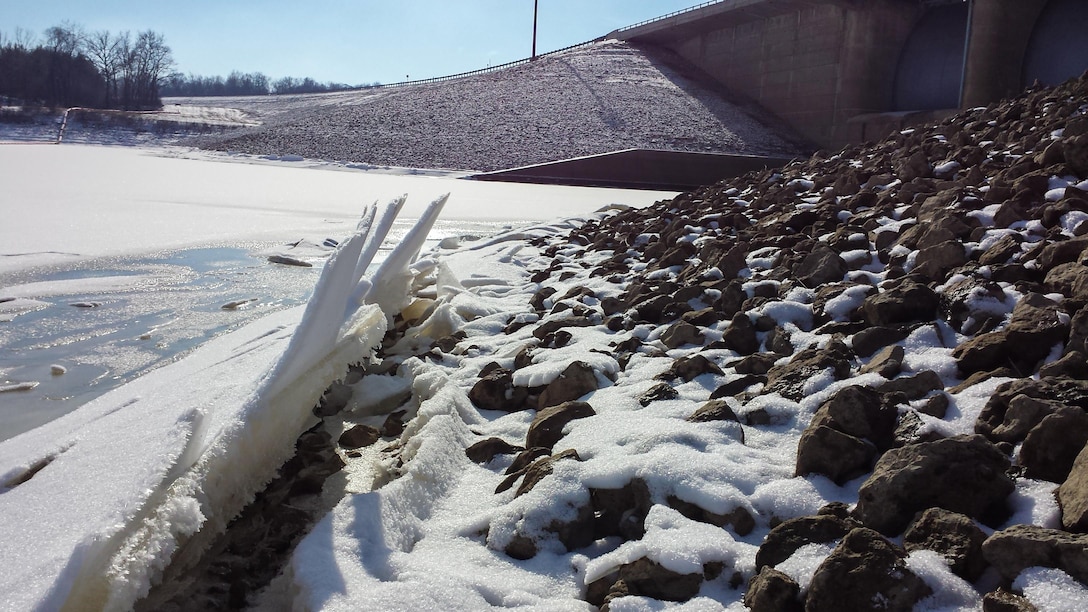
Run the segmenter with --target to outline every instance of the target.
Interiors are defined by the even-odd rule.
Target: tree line
[[[186,75],[173,71],[174,63],[170,50],[161,34],[148,30],[133,35],[126,31],[116,34],[104,30],[87,32],[77,25],[66,22],[47,29],[41,39],[25,29],[16,28],[14,35],[0,34],[0,96],[46,107],[66,107],[81,106],[130,110],[147,110],[161,107],[161,96],[209,96],[317,93],[348,90],[362,87],[333,82],[321,83],[311,78],[283,77],[275,81],[260,73],[231,72],[227,77]]]
[[[259,72],[253,73],[244,73],[234,70],[225,78],[217,76],[184,75],[180,73],[173,73],[166,78],[162,87],[162,95],[184,97],[287,94],[335,92],[363,88],[364,84],[354,86],[342,83],[330,82],[322,83],[310,78],[285,77],[274,80]],[[368,86],[380,85],[376,83]]]
[[[161,34],[148,30],[133,35],[128,32],[114,34],[107,31],[85,32],[79,26],[66,23],[46,29],[41,41],[25,30],[17,29],[14,36],[0,35],[0,95],[21,100],[26,103],[52,107],[88,106],[132,110],[151,109],[161,107],[160,90],[161,82],[173,66],[171,51]]]

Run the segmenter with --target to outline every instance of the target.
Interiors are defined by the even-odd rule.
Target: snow
[[[358,252],[350,246],[367,238],[366,226],[329,260],[309,306],[280,311],[206,344],[189,357],[155,371],[101,397],[62,419],[0,444],[0,482],[6,483],[0,503],[5,520],[0,526],[0,539],[6,547],[2,595],[6,609],[56,608],[76,602],[87,608],[126,609],[142,596],[178,547],[196,534],[221,529],[274,474],[279,465],[293,453],[293,442],[313,418],[309,410],[332,381],[344,375],[347,363],[366,360],[384,335],[385,318],[376,306],[361,307],[347,319],[322,317],[323,312],[344,312],[347,294],[337,289],[357,285]],[[328,343],[327,330],[336,332]]]
[[[1088,598],[1088,587],[1078,582],[1059,569],[1034,567],[1025,569],[1013,583],[1013,587],[1022,591],[1027,599],[1042,612],[1075,612],[1083,609],[1084,603]]]
[[[0,608],[49,609],[78,602],[81,609],[125,609],[145,593],[179,546],[204,548],[293,452],[293,440],[314,421],[310,411],[328,385],[345,373],[347,363],[365,362],[383,337],[387,315],[373,302],[399,305],[413,276],[408,272],[446,200],[429,194],[443,190],[456,194],[444,212],[484,221],[543,218],[575,212],[583,214],[625,191],[530,187],[221,162],[203,154],[169,158],[160,152],[65,145],[58,147],[0,147],[7,178],[3,195],[8,221],[0,230],[4,314],[45,307],[53,298],[155,287],[155,275],[127,274],[37,282],[34,271],[106,257],[128,257],[172,248],[262,240],[298,240],[299,234],[351,236],[339,242],[310,241],[307,257],[333,250],[307,305],[278,310],[207,342],[185,357],[144,374],[46,425],[0,443],[0,543]],[[446,401],[452,392],[434,373],[407,371],[416,395],[437,395],[407,428],[409,471],[436,476],[444,459],[463,469],[464,452],[448,453],[449,444],[465,442],[466,424],[480,421],[468,400]],[[401,217],[426,213],[411,224],[383,266],[365,282],[363,278],[394,219],[373,207],[358,221],[360,193],[368,201],[405,186],[413,188]],[[426,509],[418,501],[437,492],[421,480],[407,503]],[[461,298],[461,313],[475,313],[486,300]],[[662,194],[628,192],[630,203],[648,203]],[[539,596],[555,592],[555,582],[543,580]],[[395,194],[384,210],[401,208]],[[511,262],[517,250],[501,244]],[[65,180],[53,180],[52,170],[65,173]],[[415,194],[436,200],[428,207]],[[5,386],[28,389],[37,382]],[[55,375],[67,369],[53,361]]]
[[[876,373],[836,381],[830,371],[809,378],[799,402],[771,393],[731,404],[744,422],[760,410],[770,422],[756,427],[730,421],[691,423],[687,419],[729,375],[706,374],[672,384],[678,397],[643,404],[640,399],[677,357],[694,355],[702,346],[662,350],[663,325],[611,331],[602,326],[568,328],[570,343],[543,350],[531,327],[505,332],[510,321],[533,323],[570,317],[569,310],[536,315],[526,302],[541,287],[530,276],[548,267],[571,274],[549,279],[558,296],[578,287],[594,291],[587,305],[619,294],[621,287],[588,271],[602,256],[559,241],[606,202],[647,203],[658,194],[500,185],[314,168],[307,162],[223,163],[224,157],[175,151],[173,159],[143,151],[66,147],[26,148],[31,158],[3,197],[12,198],[15,223],[3,227],[4,314],[54,308],[51,298],[77,299],[106,305],[115,294],[163,284],[155,272],[41,280],[39,268],[209,244],[259,243],[261,251],[324,264],[306,305],[268,311],[43,426],[0,443],[0,608],[126,609],[146,592],[178,549],[204,550],[293,452],[293,440],[315,420],[310,410],[330,383],[344,376],[348,363],[368,363],[397,311],[416,323],[385,355],[394,370],[355,381],[346,419],[378,417],[395,408],[407,411],[404,432],[356,456],[346,456],[345,487],[293,552],[280,578],[292,606],[300,610],[528,608],[550,610],[591,609],[581,599],[590,583],[633,561],[646,558],[678,573],[700,573],[720,562],[727,568],[680,610],[738,609],[742,591],[729,583],[735,570],[744,579],[754,574],[755,553],[773,523],[815,513],[830,502],[855,503],[861,478],[839,485],[820,475],[795,476],[797,439],[820,404],[846,385],[882,382]],[[550,383],[573,361],[586,361],[598,372],[597,389],[584,396],[597,414],[569,423],[554,450],[575,449],[579,458],[552,463],[552,474],[527,491],[497,490],[513,457],[501,456],[481,466],[467,459],[465,448],[492,435],[520,445],[534,413],[478,410],[467,395],[485,364],[509,365],[528,346],[532,363],[514,372],[515,384],[532,387]],[[605,538],[572,552],[560,542],[553,526],[576,517],[596,490],[622,488],[638,478],[650,497],[642,539]],[[952,349],[962,338],[945,323],[920,326],[904,340],[906,372],[936,371],[950,387],[958,379]],[[935,592],[919,609],[938,610],[977,607],[978,595],[932,553],[916,552],[906,562]],[[789,332],[796,348],[828,341],[811,333],[813,291],[798,288],[748,314],[772,314]],[[994,378],[951,395],[948,416],[925,425],[948,435],[969,431],[1001,378]],[[1029,598],[1056,609],[1083,596],[1083,587],[1051,569],[1026,570],[1016,582]],[[1058,515],[1050,484],[1018,478],[1013,520],[1055,526]],[[804,546],[778,567],[806,586],[834,542]],[[536,221],[472,240],[442,223],[440,217]],[[680,513],[678,500],[723,517],[735,512],[755,519],[750,531],[693,520]],[[858,286],[827,302],[826,313],[844,320],[868,289]],[[46,166],[71,173],[87,184],[77,190],[36,173]],[[614,345],[632,337],[647,341],[621,369]],[[661,609],[667,604],[631,596],[614,601],[613,609]],[[751,253],[748,273],[770,267],[780,254],[774,248]],[[538,554],[520,561],[504,552],[515,540],[531,540]],[[429,352],[432,341],[457,331],[467,335],[446,353]],[[973,297],[978,308],[1007,313],[1018,295],[1006,303]],[[737,357],[729,349],[707,349],[703,354],[722,363]],[[0,161],[24,162],[0,146]],[[46,364],[70,364],[52,354]]]

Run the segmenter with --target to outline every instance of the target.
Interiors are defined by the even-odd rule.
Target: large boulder
[[[953,573],[971,582],[975,582],[986,568],[986,563],[982,555],[982,545],[986,538],[985,534],[968,516],[939,508],[930,508],[919,515],[904,534],[903,540],[906,551],[929,550],[939,553],[948,563]]]
[[[877,462],[872,474],[861,487],[854,516],[867,526],[888,535],[896,535],[905,528],[915,513],[933,507],[938,507],[979,519],[994,519],[1003,509],[1003,502],[1014,489],[1013,482],[1006,473],[1011,464],[1008,457],[982,435],[960,435],[933,441],[909,445],[886,452]]]
[[[934,291],[925,285],[910,280],[906,280],[885,291],[868,297],[864,300],[862,308],[867,322],[873,325],[884,326],[921,321],[930,321],[935,317],[939,302],[939,297]]]
[[[1075,459],[1088,442],[1088,413],[1079,407],[1065,406],[1058,406],[1056,410],[1042,419],[1026,436],[1019,452],[1019,464],[1025,468],[1025,476],[1057,483],[1064,482],[1069,474]]]
[[[817,568],[810,583],[805,608],[807,612],[854,610],[911,610],[916,603],[932,594],[932,589],[906,566],[906,553],[871,529],[857,528],[848,533],[829,556]]]
[[[852,386],[840,390],[820,407],[799,440],[795,473],[800,476],[815,473],[824,474],[840,485],[869,471],[878,451],[889,448],[893,440],[897,414],[896,407],[885,405],[881,394],[868,387]]]
[[[1031,567],[1047,567],[1060,569],[1082,583],[1088,584],[1088,535],[1078,534],[1032,525],[1021,525],[1013,526],[993,534],[983,543],[982,550],[986,561],[995,568],[1008,580],[1013,580],[1025,569]]]
[[[1068,530],[1083,533],[1088,532],[1088,445],[1078,455],[1068,476],[1057,492],[1058,501],[1061,507],[1063,527]]]

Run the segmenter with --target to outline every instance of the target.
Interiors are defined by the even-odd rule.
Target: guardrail
[[[535,58],[525,58],[506,63],[466,72],[445,76],[364,87],[358,89],[367,89],[390,88],[454,80],[502,70],[529,63]],[[615,32],[621,32],[652,23],[664,20],[683,14],[726,1],[727,0],[710,0],[697,5],[617,29]],[[602,36],[595,39],[537,55],[537,58],[556,54],[583,47],[605,40],[607,36]]]
[[[629,30],[653,23],[665,20],[679,15],[688,13],[711,5],[718,4],[727,0],[711,0],[700,4],[647,20],[617,29],[616,32],[621,32]]]
[[[359,89],[369,89],[390,88],[439,82],[459,79],[502,70],[532,62],[535,58],[525,58],[509,62],[471,71],[444,76],[385,84],[364,87]],[[548,56],[591,45],[604,40],[604,36],[592,40],[579,43],[544,53],[537,54],[536,58]]]

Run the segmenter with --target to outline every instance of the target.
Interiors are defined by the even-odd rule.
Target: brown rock
[[[661,382],[654,385],[645,392],[639,396],[638,402],[644,407],[655,401],[673,399],[679,397],[679,393],[670,384]]]
[[[773,528],[768,534],[757,551],[755,559],[755,566],[758,570],[765,567],[773,567],[786,560],[802,547],[808,544],[831,542],[842,538],[853,529],[859,526],[855,521],[830,514],[822,514],[814,516],[800,517],[786,520]]]
[[[865,374],[875,372],[886,378],[891,379],[898,375],[902,367],[902,362],[905,357],[905,352],[902,346],[896,345],[891,345],[881,350],[865,365],[860,370],[860,374]]]
[[[801,612],[803,607],[800,597],[800,587],[794,580],[787,575],[770,567],[763,567],[761,571],[750,580],[748,587],[743,598],[743,602],[746,607],[754,612]]]
[[[933,507],[939,507],[975,518],[983,518],[996,512],[1015,487],[1006,473],[1010,463],[1008,458],[989,441],[978,435],[961,435],[930,442],[919,443],[887,451],[877,462],[872,474],[859,489],[859,500],[853,515],[864,524],[888,535],[899,534],[916,512]]]
[[[547,408],[577,399],[597,389],[598,383],[594,369],[584,362],[574,361],[557,378],[547,385],[540,396],[538,404],[540,408]]]
[[[493,437],[480,441],[466,448],[465,453],[468,458],[476,463],[486,463],[492,460],[496,455],[503,454],[513,454],[526,450],[521,447],[516,446],[496,437]]]
[[[983,544],[982,551],[987,562],[999,571],[1005,579],[1012,581],[1027,567],[1047,567],[1060,569],[1078,581],[1088,584],[1088,535],[1078,534],[1031,525],[1015,525],[990,536]]]
[[[494,368],[476,382],[469,392],[468,397],[477,408],[487,410],[497,410],[511,412],[526,408],[525,403],[528,396],[528,389],[514,386],[512,376],[512,371],[504,368]]]
[[[970,582],[975,582],[981,575],[987,565],[982,555],[982,545],[987,535],[967,516],[938,508],[930,508],[919,515],[904,534],[903,539],[905,548],[909,552],[922,549],[938,552],[948,562],[952,572]]]
[[[880,608],[891,610],[911,610],[916,603],[932,594],[932,588],[905,566],[906,553],[871,529],[857,528],[848,533],[831,554],[817,568],[810,584],[805,607],[808,612],[852,610],[870,610],[876,607],[874,602],[880,602]]]
[[[1077,456],[1067,478],[1057,491],[1057,495],[1062,514],[1062,524],[1065,529],[1073,532],[1084,533],[1088,532],[1088,445]]]
[[[795,473],[796,477],[816,473],[825,475],[840,486],[851,480],[868,472],[877,453],[877,449],[872,443],[823,425],[808,427],[802,434],[798,444]]]
[[[800,400],[804,394],[803,387],[809,378],[830,368],[835,380],[841,380],[850,375],[852,354],[842,341],[836,338],[829,341],[823,349],[811,348],[803,350],[795,354],[789,363],[772,368],[768,373],[768,381],[764,389],[765,393],[777,393],[789,399]]]
[[[565,426],[573,420],[590,417],[596,414],[592,407],[587,402],[569,401],[561,404],[540,410],[529,426],[526,437],[526,448],[540,447],[551,449],[564,435],[563,430]]]
[[[998,588],[997,590],[986,593],[983,599],[983,612],[1038,612],[1037,608],[1026,598],[1003,588]]]
[[[376,428],[368,425],[357,425],[343,432],[337,443],[342,447],[349,450],[371,445],[378,441],[381,437],[380,431]]]
[[[751,355],[759,350],[759,342],[754,325],[746,314],[738,312],[732,319],[728,328],[724,331],[721,342],[724,347],[733,350],[742,355]]]
[[[691,344],[702,345],[704,338],[699,328],[685,321],[679,321],[671,326],[661,335],[661,340],[669,349],[674,349],[687,344]]]
[[[937,294],[927,286],[907,280],[892,288],[867,298],[863,303],[863,311],[868,322],[873,325],[884,326],[917,321],[931,321],[935,316],[939,301]]]
[[[848,271],[848,267],[842,257],[825,245],[821,244],[804,258],[801,262],[793,267],[793,274],[803,286],[813,288],[826,283],[841,281],[843,277]]]
[[[879,386],[877,390],[882,394],[897,393],[903,393],[908,400],[916,400],[924,397],[933,391],[944,389],[944,385],[939,375],[931,370],[925,370],[911,377],[902,377],[887,381]]]
[[[860,357],[868,357],[880,348],[894,344],[906,338],[909,334],[910,330],[906,328],[875,326],[860,330],[851,337],[851,345],[856,355]]]
[[[1020,450],[1019,462],[1025,469],[1025,477],[1063,483],[1069,474],[1075,459],[1088,442],[1088,413],[1078,407],[1058,406],[1056,410],[1042,419],[1026,436]]]
[[[942,243],[920,249],[916,257],[915,266],[911,271],[932,280],[942,280],[950,270],[963,265],[967,261],[965,249],[959,240],[948,240]]]
[[[1083,302],[1088,301],[1088,267],[1076,262],[1061,264],[1051,269],[1046,275],[1044,283],[1048,289],[1061,293],[1070,298]]]
[[[553,472],[555,463],[562,460],[572,459],[579,462],[581,459],[576,451],[572,449],[568,449],[552,456],[541,459],[529,465],[524,472],[524,477],[515,494],[516,498],[530,491],[541,481]]]

